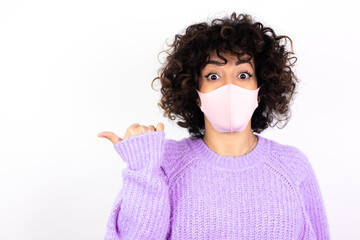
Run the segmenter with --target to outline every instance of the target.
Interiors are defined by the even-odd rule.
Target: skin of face
[[[212,91],[227,84],[232,84],[251,90],[256,90],[258,87],[257,79],[255,73],[254,57],[248,62],[243,62],[237,65],[234,64],[238,61],[236,55],[232,55],[226,52],[219,53],[228,60],[227,65],[222,65],[209,63],[203,68],[199,77],[199,91],[205,93]],[[203,139],[204,143],[213,151],[222,156],[230,156],[234,157],[246,154],[256,147],[257,142],[257,138],[253,133],[251,127],[251,118],[245,129],[241,132],[219,132],[213,127],[205,115],[204,114],[205,124],[205,133]],[[210,56],[209,60],[224,63],[224,61],[216,55],[214,51]],[[247,54],[240,59],[242,60],[249,59]],[[200,98],[196,105],[201,106]]]

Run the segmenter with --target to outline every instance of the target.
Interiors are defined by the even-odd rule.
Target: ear
[[[199,98],[196,100],[196,104],[200,107],[201,106],[201,102]]]

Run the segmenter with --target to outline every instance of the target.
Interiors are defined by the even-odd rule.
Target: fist
[[[164,124],[161,122],[157,124],[156,128],[152,125],[147,126],[136,123],[133,124],[128,127],[125,134],[123,138],[118,137],[115,133],[108,131],[98,133],[97,137],[104,137],[110,140],[114,145],[119,141],[121,141],[132,136],[138,135],[144,133],[146,133],[154,131],[163,131],[164,129]]]

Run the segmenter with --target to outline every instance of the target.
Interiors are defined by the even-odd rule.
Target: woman
[[[323,201],[317,180],[308,158],[296,147],[282,144],[258,135],[264,130],[281,122],[288,122],[290,114],[289,107],[298,80],[292,70],[291,53],[280,40],[291,39],[286,36],[277,36],[272,29],[252,20],[250,15],[233,13],[229,18],[215,19],[209,24],[205,22],[189,26],[184,35],[177,34],[166,62],[160,73],[161,87],[162,98],[159,104],[165,111],[164,115],[174,120],[176,115],[184,120],[177,125],[188,129],[191,137],[178,140],[165,139],[164,124],[159,122],[157,126],[146,126],[135,123],[128,128],[123,139],[111,132],[102,132],[97,136],[109,138],[120,156],[129,166],[123,170],[123,186],[113,206],[105,239],[329,239],[329,229]]]

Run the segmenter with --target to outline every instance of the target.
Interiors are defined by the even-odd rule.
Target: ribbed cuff
[[[116,143],[114,147],[122,159],[127,163],[130,170],[136,171],[145,169],[150,170],[156,168],[160,168],[162,158],[163,150],[165,139],[165,131],[153,131],[132,136]]]

